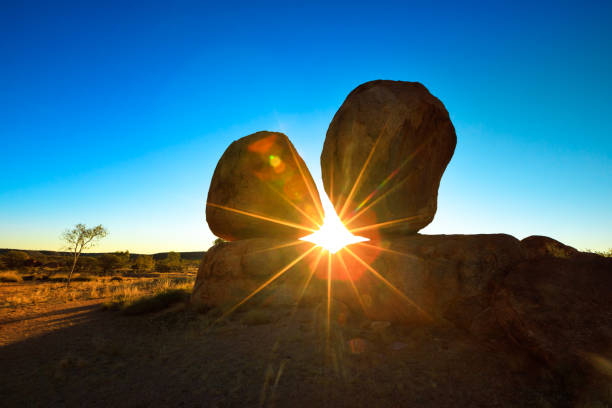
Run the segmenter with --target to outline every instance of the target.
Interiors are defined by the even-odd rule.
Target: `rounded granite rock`
[[[375,231],[366,227],[376,224],[381,233],[414,233],[431,223],[436,212],[438,189],[441,177],[453,154],[457,141],[455,131],[445,106],[421,84],[416,82],[378,80],[362,84],[350,93],[334,117],[328,129],[321,157],[322,177],[325,189],[341,217],[351,229],[360,228],[359,235],[369,236]]]
[[[207,199],[206,220],[212,232],[217,236],[229,241],[259,237],[297,238],[310,234],[322,224],[322,214],[320,199],[314,182],[304,162],[285,134],[274,132],[261,131],[244,137],[233,142],[224,153],[218,163],[212,178]]]

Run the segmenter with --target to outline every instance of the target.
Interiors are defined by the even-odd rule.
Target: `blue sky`
[[[320,175],[319,158],[327,126],[347,94],[360,83],[375,79],[420,81],[446,105],[457,131],[458,146],[441,183],[437,218],[423,233],[508,233],[520,238],[534,234],[548,235],[580,249],[612,248],[612,24],[612,6],[603,2],[450,3],[360,2],[330,4],[311,2],[295,8],[282,3],[224,2],[127,3],[4,2],[0,9],[0,136],[3,153],[0,167],[0,247],[32,249],[60,249],[59,235],[64,229],[79,222],[105,225],[111,233],[96,250],[142,252],[204,250],[214,238],[205,224],[204,201],[216,162],[231,141],[258,130],[279,130],[290,137],[316,177]]]

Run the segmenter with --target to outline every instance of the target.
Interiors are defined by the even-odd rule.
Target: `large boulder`
[[[610,398],[610,385],[612,381],[612,286],[612,259],[592,254],[576,252],[568,256],[566,252],[553,247],[551,252],[527,253],[530,258],[513,266],[502,282],[496,284],[480,312],[472,315],[473,319],[467,327],[472,335],[501,350],[506,350],[505,354],[516,367],[517,360],[522,365],[536,363],[550,370],[566,389],[571,390],[573,399],[577,401],[585,400],[584,406],[591,406],[593,400]],[[527,241],[532,249],[538,242],[545,247],[557,241],[544,237]]]
[[[384,224],[379,228],[382,233],[414,233],[427,225],[433,220],[437,207],[437,198],[440,179],[453,154],[456,144],[456,135],[448,113],[441,101],[435,97],[420,83],[412,82],[377,80],[360,85],[350,93],[334,117],[328,129],[321,157],[322,177],[325,190],[343,219],[353,228],[399,220],[401,222]],[[359,235],[370,236],[377,230],[363,230]]]
[[[219,161],[212,177],[207,200],[206,219],[211,230],[215,235],[229,241],[258,237],[277,237],[288,238],[305,236],[322,223],[322,213],[320,199],[312,177],[305,164],[288,138],[282,133],[261,131],[247,136],[233,142],[224,153]]]
[[[239,302],[302,255],[301,259],[257,296],[271,302],[296,303],[305,282],[309,282],[308,290],[304,292],[311,298],[325,298],[327,294],[327,277],[332,277],[331,295],[350,309],[353,315],[380,321],[404,323],[426,323],[436,320],[449,319],[453,321],[474,319],[471,313],[480,313],[483,300],[493,283],[502,281],[510,266],[523,259],[519,241],[509,235],[417,235],[395,238],[391,241],[379,241],[352,245],[328,258],[327,252],[309,243],[266,238],[244,240],[217,245],[207,252],[200,267],[192,296],[192,304],[198,308],[218,307],[225,310]]]
[[[268,238],[258,238],[218,244],[208,251],[202,261],[191,300],[194,307],[204,309],[217,308],[227,313],[246,299],[245,306],[277,305],[292,306],[300,299],[317,303],[331,294],[333,308],[344,307],[353,318],[408,325],[450,322],[491,347],[504,352],[513,366],[519,361],[541,362],[563,381],[579,381],[570,388],[607,392],[612,370],[612,259],[576,251],[550,238],[536,237],[520,241],[508,235],[415,235],[352,244],[331,257],[326,251],[307,242]],[[326,285],[331,276],[331,286]]]
[[[549,363],[557,366],[566,360],[578,357],[604,357],[612,362],[612,259],[590,254],[582,254],[569,259],[562,257],[543,257],[522,262],[513,267],[495,294],[496,319],[507,333],[511,334],[517,342],[535,356]]]
[[[460,325],[462,321],[471,319],[482,310],[482,304],[493,285],[502,280],[512,265],[523,260],[524,256],[518,240],[511,236],[503,234],[459,235],[423,235],[417,234],[388,240],[374,241],[349,246],[347,251],[341,251],[341,257],[350,272],[350,280],[341,275],[334,283],[334,295],[347,304],[355,312],[363,311],[369,319],[405,323],[426,323],[434,321],[449,320]],[[334,265],[334,270],[343,271],[341,261],[339,266]],[[363,263],[354,257],[359,257]]]

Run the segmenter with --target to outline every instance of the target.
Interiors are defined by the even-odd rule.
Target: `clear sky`
[[[578,248],[604,249],[612,246],[612,8],[610,2],[440,2],[348,2],[344,4],[305,2],[300,6],[258,2],[111,2],[85,3],[9,1],[0,5],[0,174],[0,247],[60,250],[60,232],[79,222],[105,225],[111,233],[96,250],[143,252],[204,250],[214,239],[205,222],[204,202],[215,164],[231,141],[259,130],[283,131],[290,137],[316,177],[320,176],[319,157],[328,123],[348,93],[359,84],[374,79],[420,81],[446,105],[457,131],[457,150],[441,182],[438,214],[425,233],[508,233],[520,238],[534,234],[547,235]]]

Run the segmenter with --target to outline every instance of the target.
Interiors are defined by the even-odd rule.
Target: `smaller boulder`
[[[535,259],[545,257],[551,257],[569,259],[578,255],[580,252],[575,249],[549,237],[543,236],[530,236],[521,240],[521,246],[525,252],[526,257],[529,259]]]
[[[211,180],[206,207],[206,220],[212,232],[217,236],[229,241],[259,237],[282,238],[288,239],[305,236],[317,229],[322,223],[323,216],[321,203],[315,184],[304,162],[286,135],[281,133],[262,131],[247,136],[233,142],[224,153],[218,163]]]

